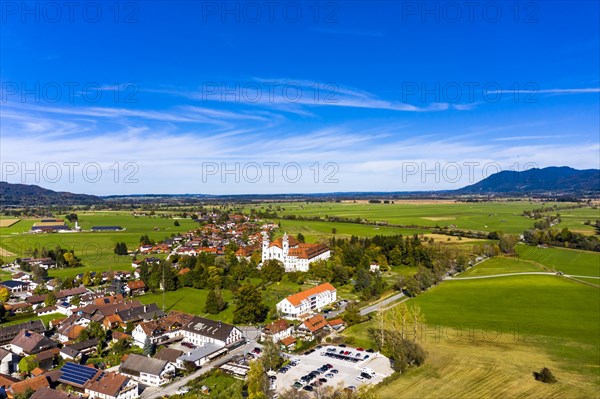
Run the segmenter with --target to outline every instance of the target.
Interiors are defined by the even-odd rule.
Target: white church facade
[[[327,260],[330,256],[330,251],[329,247],[323,244],[313,244],[301,243],[296,239],[285,234],[280,238],[271,242],[266,233],[263,234],[262,255],[262,263],[267,260],[274,259],[281,261],[284,265],[286,272],[298,271],[305,272],[309,270],[309,263],[320,260]]]

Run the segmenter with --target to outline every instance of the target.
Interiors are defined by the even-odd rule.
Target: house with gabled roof
[[[29,330],[21,330],[17,335],[10,343],[10,351],[18,355],[22,354],[27,355],[35,354],[51,348],[55,348],[59,345],[42,334]]]
[[[130,354],[120,367],[119,372],[143,384],[154,386],[160,386],[168,383],[175,373],[175,366],[165,360],[151,358],[135,354]]]

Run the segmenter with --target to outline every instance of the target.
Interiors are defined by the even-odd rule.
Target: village
[[[39,279],[35,272],[61,267],[50,257],[21,258],[3,266],[3,271],[12,273],[11,279],[0,282],[0,288],[9,292],[9,299],[3,302],[5,314],[15,318],[33,316],[0,328],[0,398],[66,399],[81,398],[125,399],[162,397],[165,393],[184,394],[190,390],[182,383],[215,367],[241,380],[246,379],[252,361],[261,356],[266,342],[272,343],[285,361],[273,370],[269,370],[269,396],[275,397],[289,389],[303,390],[307,395],[324,385],[354,390],[361,384],[380,381],[392,372],[388,359],[379,353],[329,344],[347,325],[340,316],[349,301],[338,299],[336,287],[326,282],[283,298],[270,311],[278,317],[267,323],[240,323],[236,325],[176,310],[139,300],[150,290],[143,278],[148,269],[162,269],[163,278],[157,290],[165,292],[165,267],[173,275],[182,276],[190,272],[190,259],[209,254],[218,258],[225,256],[232,243],[236,246],[235,257],[240,262],[256,264],[257,269],[275,261],[285,273],[308,272],[310,263],[330,258],[330,248],[323,243],[310,244],[285,234],[276,240],[272,238],[277,225],[270,223],[260,225],[247,215],[230,215],[225,219],[216,214],[197,215],[204,223],[197,229],[156,242],[146,241],[124,255],[132,257],[130,270],[79,273],[66,289],[51,278]],[[62,219],[52,219],[33,224],[32,233],[45,234],[70,230]],[[95,226],[95,231],[121,231],[122,226]],[[53,317],[44,324],[42,317]]]

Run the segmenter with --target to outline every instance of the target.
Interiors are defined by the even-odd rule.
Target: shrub
[[[556,383],[557,381],[550,370],[548,368],[544,367],[540,372],[533,372],[533,375],[536,380],[539,381],[546,383]]]

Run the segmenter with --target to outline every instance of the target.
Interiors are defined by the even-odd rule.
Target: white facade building
[[[267,234],[263,232],[262,257],[262,262],[272,259],[280,260],[283,264],[286,272],[297,271],[305,272],[309,270],[309,263],[321,260],[327,260],[330,256],[330,251],[329,247],[323,244],[311,244],[301,243],[293,237],[288,237],[287,233],[277,240],[270,242]]]
[[[335,288],[329,283],[325,283],[320,285],[298,293],[289,296],[281,301],[276,305],[277,311],[285,317],[292,318],[297,318],[302,315],[313,313],[314,311],[318,311],[326,306],[336,302],[337,298],[337,293]]]

